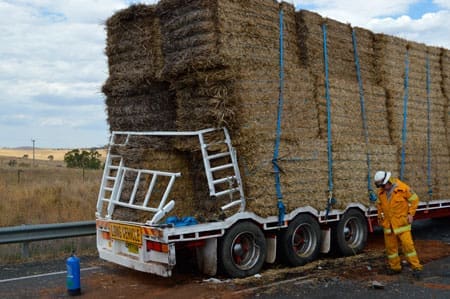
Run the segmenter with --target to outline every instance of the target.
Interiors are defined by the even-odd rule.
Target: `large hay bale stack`
[[[102,89],[105,95],[109,126],[111,131],[143,131],[176,130],[176,105],[174,92],[170,90],[170,83],[161,79],[161,73],[164,66],[159,20],[155,6],[139,5],[133,5],[128,8],[120,11],[107,20],[106,25],[107,37],[106,54],[108,58],[109,76]],[[191,207],[193,182],[185,153],[178,152],[171,146],[172,140],[154,138],[138,138],[134,140],[126,147],[121,147],[114,149],[123,155],[127,167],[143,168],[150,158],[153,163],[151,169],[163,170],[183,173],[183,177],[178,180],[171,194],[174,198],[184,198],[177,206],[178,210],[182,209],[184,205]],[[114,217],[128,220],[143,221],[149,220],[149,213],[139,213],[123,207],[116,207]],[[128,175],[125,181],[121,201],[127,201],[134,184],[135,177]],[[145,195],[140,192],[137,196],[137,202],[142,201]]]
[[[447,100],[447,106],[446,104],[447,113],[445,113],[445,117],[447,125],[446,127],[447,135],[447,140],[449,143],[449,148],[450,146],[450,107],[449,109],[450,103],[449,104],[450,98],[450,51],[446,49],[441,49],[440,60],[441,72],[442,74],[441,89],[444,95]]]
[[[408,137],[406,145],[406,178],[425,200],[425,188],[427,120],[425,57],[430,56],[432,113],[431,129],[434,194],[442,198],[449,196],[448,97],[448,51],[434,48],[350,26],[307,11],[296,12],[292,5],[271,0],[189,0],[162,0],[155,6],[133,6],[115,15],[107,22],[110,75],[104,87],[111,129],[144,130],[195,130],[226,125],[230,129],[234,144],[237,149],[248,209],[262,216],[276,215],[278,211],[273,166],[276,138],[280,138],[277,163],[281,171],[280,177],[283,200],[289,212],[299,207],[308,205],[320,210],[325,210],[328,195],[327,116],[325,92],[324,33],[322,25],[326,24],[329,79],[334,195],[338,202],[335,208],[344,209],[349,203],[358,202],[368,206],[367,177],[378,169],[387,169],[399,176],[405,72],[404,66],[407,48],[409,56],[409,120],[407,124]],[[197,141],[174,140],[164,143],[154,138],[123,150],[129,162],[140,166],[155,165],[162,170],[181,171],[185,176],[174,186],[173,197],[180,198],[173,213],[180,216],[191,215],[213,219],[218,217],[223,200],[208,200],[208,191]],[[363,89],[365,112],[363,116],[353,48],[352,31],[356,37]],[[280,48],[280,8],[283,13],[283,52]],[[117,51],[121,53],[120,63],[115,59]],[[131,56],[136,62],[125,64]],[[283,68],[279,67],[282,52]],[[281,127],[277,133],[278,119]],[[369,162],[372,173],[368,174]]]
[[[178,54],[191,66],[175,68],[177,78],[171,83],[177,95],[177,126],[179,130],[191,130],[226,125],[231,129],[244,169],[250,169],[243,172],[248,208],[263,216],[276,214],[276,203],[272,160],[276,130],[280,80],[279,55],[279,4],[274,1],[215,1],[209,3],[207,18],[214,31],[209,30],[209,39],[219,42],[205,42],[210,52],[196,59],[190,58],[191,53]],[[285,65],[284,100],[284,109],[282,119],[282,135],[281,148],[287,144],[302,142],[306,138],[316,138],[318,134],[317,109],[313,96],[313,84],[309,78],[308,70],[300,65],[296,33],[295,11],[293,6],[284,4],[284,32],[283,41],[285,45],[284,61]],[[166,10],[181,1],[160,1],[164,11],[161,25],[163,29],[172,26],[163,37],[168,45],[174,29],[180,32],[196,32],[202,37],[202,25],[193,20],[187,25],[183,23],[177,27],[171,18],[166,18]],[[181,20],[198,11],[205,10],[203,2],[193,1],[177,12],[177,20]],[[285,186],[287,196],[286,201],[300,200],[295,192],[290,190],[290,186]],[[196,38],[197,34],[188,35],[183,39]],[[208,56],[208,61],[200,66],[199,62]],[[182,30],[182,26],[189,26],[189,30]],[[171,61],[180,61],[172,56]],[[309,156],[310,149],[303,156]],[[184,142],[180,148],[187,147]],[[266,189],[270,192],[260,192]]]
[[[329,98],[330,96],[331,133],[333,157],[333,174],[334,194],[339,203],[336,207],[343,208],[351,202],[360,202],[364,204],[368,204],[366,192],[367,188],[368,163],[371,163],[371,168],[397,164],[396,153],[396,148],[391,145],[387,118],[386,95],[384,89],[376,85],[376,79],[374,70],[375,56],[373,48],[374,38],[371,32],[361,29],[355,29],[355,33],[363,90],[361,99],[356,70],[355,55],[353,45],[352,29],[349,25],[322,18],[317,14],[306,11],[299,11],[297,16],[299,44],[304,47],[301,56],[303,63],[309,66],[314,77],[315,99],[318,108],[319,132],[320,139],[326,140],[328,136],[328,128],[324,55],[324,40],[327,44]],[[364,120],[361,107],[364,103]],[[380,148],[383,148],[384,155],[380,155]],[[326,40],[323,25],[326,25]],[[366,145],[366,138],[370,145]]]

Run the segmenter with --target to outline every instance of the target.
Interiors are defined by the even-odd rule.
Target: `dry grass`
[[[63,161],[64,154],[69,150],[45,150],[39,149],[35,151],[35,159],[33,164],[32,151],[28,159],[22,158],[24,154],[30,153],[25,150],[10,150],[0,149],[0,227],[13,226],[25,224],[43,224],[90,220],[95,220],[95,210],[102,170],[87,170],[66,168]],[[95,254],[95,237],[85,237],[35,242],[29,243],[29,252],[32,260],[37,260],[67,256],[74,248],[78,254]],[[21,244],[8,244],[0,247],[1,263],[12,263],[23,260],[21,256]],[[16,160],[16,166],[9,166],[10,160]],[[47,160],[48,155],[54,155],[54,161]],[[106,156],[102,152],[102,157]]]
[[[101,170],[95,170],[69,169],[64,167],[62,161],[48,161],[36,160],[34,167],[31,159],[18,159],[15,167],[8,166],[11,157],[0,157],[0,226],[14,226],[24,224],[39,224],[91,220],[95,219],[95,208],[102,172]]]

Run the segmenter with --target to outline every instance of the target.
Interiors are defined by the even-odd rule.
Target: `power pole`
[[[35,139],[32,139],[33,147],[33,166],[35,166]]]

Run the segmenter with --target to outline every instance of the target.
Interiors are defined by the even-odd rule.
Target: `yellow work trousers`
[[[391,269],[395,271],[401,271],[401,263],[398,251],[399,247],[399,241],[400,241],[402,249],[403,254],[411,266],[413,270],[422,270],[423,267],[420,262],[416,252],[412,238],[411,231],[406,231],[398,234],[392,233],[385,233],[384,235],[386,250],[386,254],[388,259],[388,263]]]

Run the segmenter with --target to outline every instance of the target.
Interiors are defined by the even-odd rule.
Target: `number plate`
[[[110,228],[111,238],[133,244],[140,245],[142,244],[142,235],[141,228],[137,226],[126,225],[114,223],[110,223]]]

